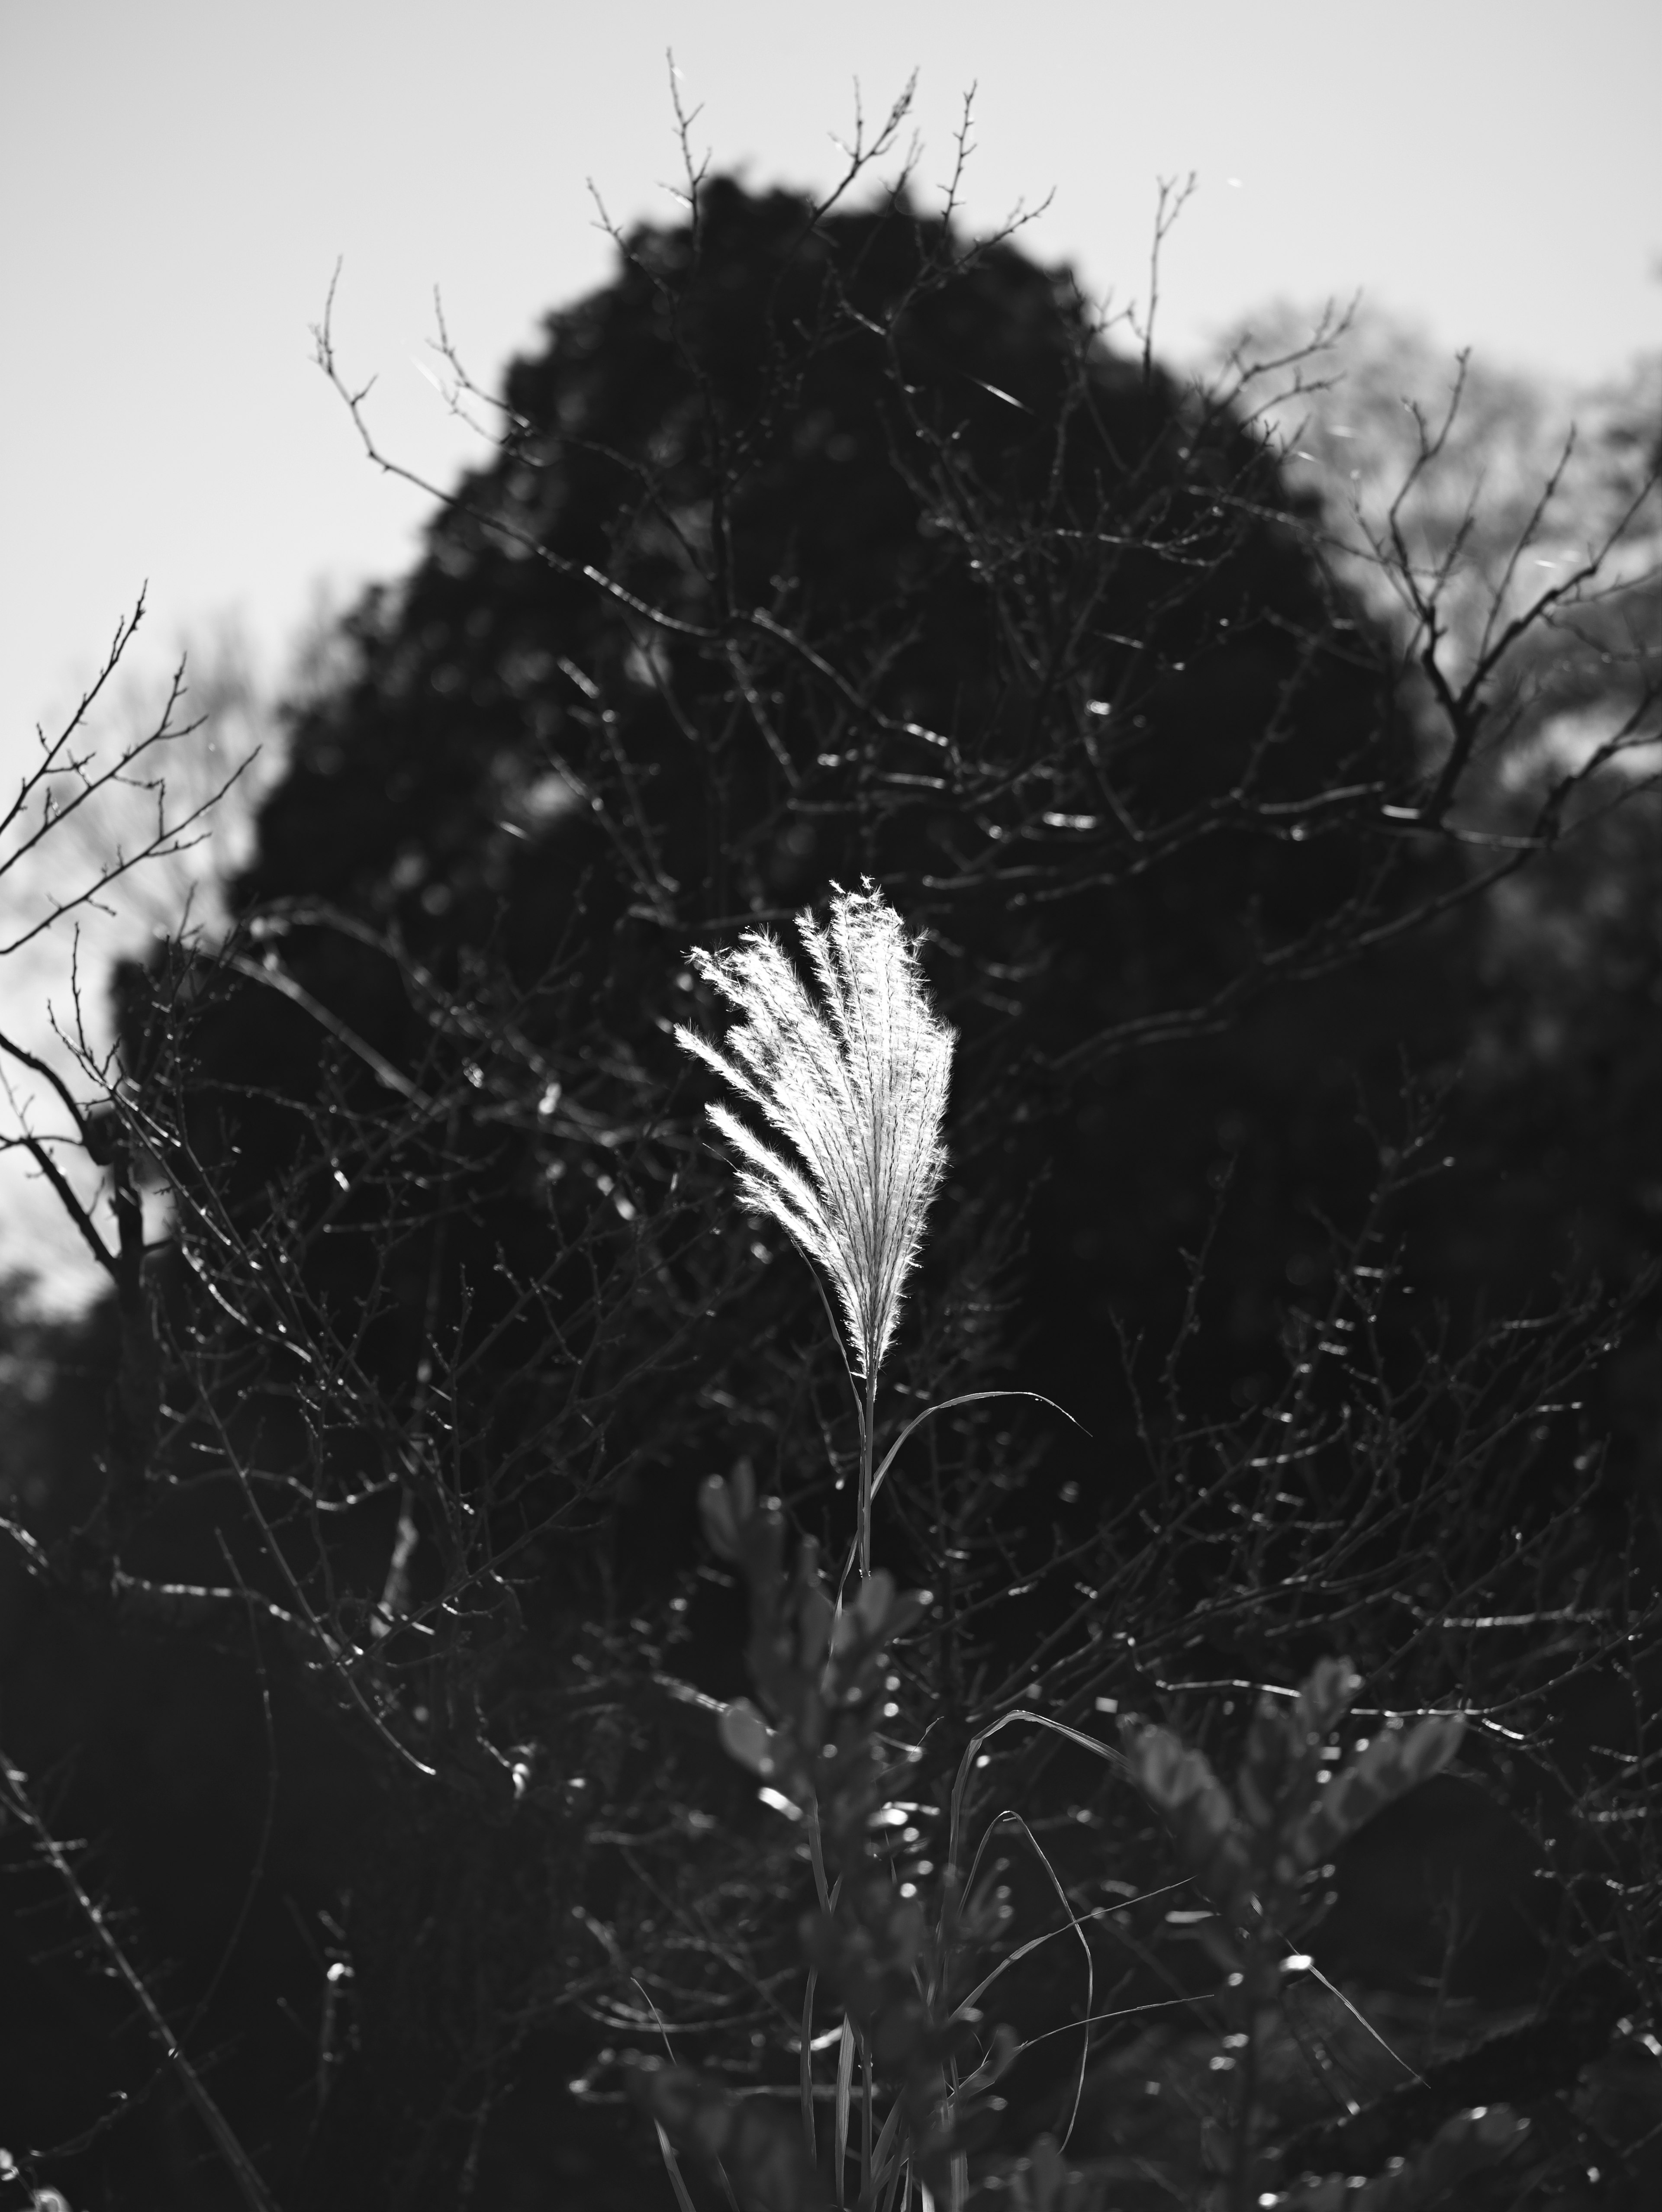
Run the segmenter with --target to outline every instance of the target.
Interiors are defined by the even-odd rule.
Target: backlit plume
[[[886,1352],[946,1156],[941,1136],[955,1034],[931,1008],[916,953],[897,915],[869,883],[859,894],[837,890],[825,930],[804,913],[796,922],[820,991],[813,996],[782,945],[764,929],[747,932],[733,951],[691,953],[693,966],[744,1018],[728,1032],[725,1052],[684,1025],[675,1030],[679,1044],[713,1067],[792,1149],[788,1158],[723,1103],[709,1114],[738,1152],[740,1194],[747,1207],[776,1218],[832,1284],[859,1374],[869,1382]]]

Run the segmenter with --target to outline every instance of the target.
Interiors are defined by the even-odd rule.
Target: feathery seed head
[[[932,1009],[913,946],[894,911],[868,882],[858,894],[835,889],[828,925],[822,930],[806,912],[797,923],[821,995],[812,995],[782,946],[764,929],[746,932],[737,947],[717,954],[692,951],[691,964],[745,1018],[729,1032],[725,1052],[684,1025],[674,1031],[680,1045],[711,1066],[792,1150],[788,1158],[723,1103],[711,1107],[710,1116],[738,1152],[740,1196],[750,1209],[775,1218],[831,1281],[861,1379],[874,1376],[892,1340],[905,1280],[917,1258],[925,1214],[947,1159],[941,1135],[955,1034]]]

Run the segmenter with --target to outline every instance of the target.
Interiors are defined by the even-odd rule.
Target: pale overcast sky
[[[619,219],[668,215],[675,166],[664,55],[673,44],[701,145],[759,181],[825,181],[851,121],[855,78],[875,114],[917,67],[924,183],[944,176],[959,97],[977,86],[968,210],[979,223],[1056,194],[1027,240],[1044,257],[1071,259],[1093,291],[1141,294],[1156,178],[1197,173],[1200,185],[1167,254],[1160,326],[1176,353],[1275,295],[1312,301],[1355,289],[1423,319],[1437,341],[1591,380],[1662,341],[1662,8],[1653,0],[1183,1],[1166,7],[1114,0],[867,0],[786,10],[767,0],[0,0],[0,759],[58,704],[147,577],[155,651],[233,607],[271,646],[300,618],[314,584],[394,570],[408,557],[423,503],[363,464],[307,350],[334,263],[344,255],[338,333],[352,371],[380,375],[377,418],[395,448],[443,477],[466,447],[421,375],[436,284],[470,368],[489,380],[550,307],[605,279],[609,263],[587,180]]]
[[[379,375],[374,421],[391,449],[442,480],[468,448],[423,374],[436,285],[468,367],[490,382],[549,307],[604,281],[610,264],[587,180],[618,221],[672,216],[676,161],[664,53],[673,46],[699,148],[758,183],[825,183],[852,125],[855,79],[875,118],[916,67],[924,190],[945,178],[962,94],[977,87],[967,212],[982,227],[1055,193],[1026,242],[1121,301],[1143,296],[1157,178],[1199,177],[1163,267],[1160,338],[1178,357],[1258,305],[1354,292],[1421,319],[1437,343],[1590,382],[1662,343],[1662,8],[1656,0],[864,0],[789,10],[765,0],[0,0],[0,778],[21,768],[33,723],[58,714],[148,578],[149,661],[231,612],[272,665],[320,581],[340,591],[408,562],[424,502],[370,469],[310,357],[308,332],[344,256],[336,326],[348,372]]]

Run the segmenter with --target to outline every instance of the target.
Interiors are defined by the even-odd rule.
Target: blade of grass
[[[996,1398],[1020,1397],[1033,1400],[1058,1412],[1083,1434],[1089,1434],[1065,1408],[1042,1394],[1026,1389],[1002,1389],[975,1391],[953,1397],[925,1408],[907,1424],[889,1449],[871,1483],[870,1495],[874,1498],[900,1449],[917,1427],[937,1413],[971,1403]]]
[[[1067,1928],[1055,1933],[1066,1933],[1069,1929],[1078,1936],[1085,1960],[1087,1984],[1087,2002],[1083,2024],[1084,2034],[1067,2126],[1061,2136],[1059,2148],[1065,2149],[1078,2116],[1088,2061],[1091,2020],[1094,2004],[1094,1960],[1081,1919],[1075,1914],[1070,1901],[1051,1861],[1022,1816],[1007,1809],[1000,1813],[987,1832],[989,1836],[1001,1824],[1015,1826],[1043,1867],[1061,1904],[1067,1920]],[[1023,1948],[1032,1949],[1038,1938]]]
[[[1188,1888],[1186,1880],[1128,1899],[1120,1906],[1096,1906],[1083,1913],[1073,1914],[1063,1927],[1045,1931],[1026,1941],[1001,1960],[979,1983],[956,2003],[953,2017],[959,2017],[979,2005],[983,1996],[1005,1971],[1050,1942],[1093,1923],[1102,1923],[1118,1934],[1115,1916],[1128,1905],[1142,1903]],[[983,1837],[965,1889],[973,1889],[975,1875],[989,1838]],[[1060,2031],[1048,2031],[1033,2040],[1044,2040],[1045,2035]],[[1118,2017],[1113,2014],[1101,2018]]]
[[[862,2129],[861,2175],[862,2203],[868,2200],[871,2192],[874,2147],[874,2062],[868,2038],[862,2032],[860,2037],[862,2087]]]
[[[904,2212],[910,2196],[910,2162],[903,2158],[897,2158],[887,2178],[886,2189],[881,2201],[881,2212]]]
[[[835,2111],[834,2169],[836,2191],[839,2200],[843,2197],[846,2173],[855,2043],[853,2022],[845,2014],[840,2045]]]
[[[894,2183],[906,2161],[896,2143],[903,2107],[901,2100],[897,2096],[886,2119],[873,2155],[873,2191]]]
[[[688,2191],[679,2166],[678,2156],[661,2123],[654,2119],[654,2123],[662,2160],[675,2195],[679,2212],[697,2212]]]
[[[654,2119],[667,2169],[682,2212],[697,2212],[687,2193],[676,2153],[661,2123]],[[666,2052],[672,2064],[678,2064],[667,2027],[659,2008],[637,1977],[630,1977],[664,2041]],[[737,2211],[736,2200],[730,2179],[718,2157],[713,2162],[729,2203]]]
[[[817,2132],[813,2101],[813,2062],[812,2044],[813,2002],[817,1986],[817,1969],[810,1968],[807,1979],[801,2032],[800,2087],[804,2138],[811,2163],[817,2164]]]
[[[946,1870],[949,1878],[957,1866],[964,1796],[976,1760],[986,1741],[1008,1726],[1020,1720],[1048,1729],[1107,1761],[1123,1772],[1129,1771],[1124,1755],[1075,1729],[1028,1709],[1016,1708],[1003,1715],[972,1737],[961,1759],[951,1798]],[[950,1879],[943,1886],[943,1896],[950,1893]]]

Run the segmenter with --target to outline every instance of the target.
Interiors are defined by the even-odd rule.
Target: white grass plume
[[[786,1158],[723,1103],[710,1108],[711,1118],[738,1152],[740,1197],[752,1211],[774,1217],[828,1278],[841,1309],[857,1372],[869,1390],[893,1335],[906,1279],[916,1260],[927,1209],[947,1161],[941,1136],[955,1035],[931,1007],[913,945],[894,911],[868,882],[858,894],[837,890],[824,931],[805,912],[797,924],[824,1000],[812,996],[782,945],[764,930],[747,931],[734,950],[690,954],[695,968],[745,1018],[729,1031],[725,1053],[685,1026],[677,1026],[677,1042],[717,1072],[794,1152]]]

